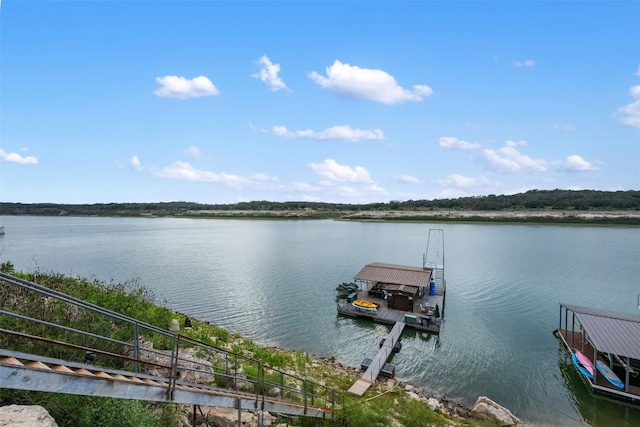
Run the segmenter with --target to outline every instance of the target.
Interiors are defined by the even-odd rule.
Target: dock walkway
[[[348,390],[351,393],[359,396],[363,395],[377,378],[379,374],[398,341],[405,326],[405,322],[398,321],[384,340],[378,352],[372,360],[362,377]]]

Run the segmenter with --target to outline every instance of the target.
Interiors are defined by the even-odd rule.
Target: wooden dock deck
[[[387,301],[369,296],[367,291],[359,291],[357,299],[369,301],[378,305],[377,313],[372,313],[360,311],[354,308],[349,302],[343,301],[337,303],[337,310],[339,314],[354,317],[368,318],[375,322],[395,325],[396,322],[405,322],[405,314],[415,315],[419,323],[407,323],[406,326],[422,331],[432,333],[440,333],[442,318],[436,318],[432,316],[428,316],[420,311],[420,305],[424,305],[439,306],[440,314],[443,315],[444,299],[443,295],[426,296],[415,301],[413,311],[409,312],[387,308]]]
[[[349,390],[349,392],[358,396],[362,396],[377,378],[399,339],[402,332],[406,324],[401,321],[397,321],[382,343],[378,352],[371,361],[368,367],[361,378],[357,380]]]

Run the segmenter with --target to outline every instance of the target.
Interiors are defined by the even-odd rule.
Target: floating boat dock
[[[354,278],[354,282],[338,285],[337,310],[340,315],[367,318],[378,323],[393,324],[403,322],[409,327],[431,333],[439,333],[444,315],[446,288],[444,269],[444,230],[432,229],[429,233],[427,251],[423,258],[423,268],[417,267],[376,262],[367,265],[361,269]],[[354,302],[359,300],[377,304],[377,310],[373,311],[360,309]]]
[[[560,304],[560,313],[559,328],[553,333],[558,337],[565,348],[571,355],[578,351],[585,355],[594,366],[600,361],[607,365],[624,385],[619,389],[606,379],[599,369],[594,369],[594,379],[581,374],[581,376],[593,391],[620,400],[640,404],[640,315],[618,313],[606,310],[588,308],[574,305]]]
[[[386,363],[389,356],[396,348],[402,332],[405,326],[405,322],[397,322],[387,336],[380,345],[380,349],[373,359],[366,359],[362,367],[366,367],[366,370],[361,378],[357,380],[354,384],[348,391],[353,394],[361,396],[365,393],[380,374],[390,377],[394,375],[395,366]]]
[[[403,322],[409,327],[422,331],[432,333],[439,333],[441,328],[444,305],[444,295],[424,296],[413,299],[411,311],[407,311],[389,308],[387,300],[372,295],[365,289],[356,291],[353,300],[363,300],[375,303],[378,307],[376,312],[371,312],[359,310],[354,307],[350,297],[344,301],[338,301],[337,308],[338,313],[345,316],[367,318],[375,322],[393,325],[398,322]],[[439,317],[435,316],[439,313]]]
[[[395,366],[386,362],[392,352],[400,349],[400,337],[405,326],[429,333],[440,333],[444,312],[446,288],[444,272],[444,229],[430,229],[426,250],[424,255],[422,268],[409,266],[376,262],[365,265],[354,278],[354,282],[343,283],[337,287],[337,311],[340,315],[367,318],[375,322],[394,325],[386,338],[382,340],[378,353],[371,359],[365,358],[361,366],[365,374],[349,389],[350,393],[361,396],[366,392],[379,375],[391,377],[395,374]]]

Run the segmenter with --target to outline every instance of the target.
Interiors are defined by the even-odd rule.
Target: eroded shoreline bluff
[[[298,210],[189,210],[178,216],[218,218],[232,217],[243,218],[306,218],[310,219],[319,218],[364,221],[368,220],[391,221],[395,220],[454,221],[536,222],[555,223],[615,224],[620,223],[634,225],[640,225],[640,211],[626,210],[497,210],[490,211],[478,210],[439,209],[435,210],[391,210],[387,211],[375,210],[328,212],[308,209]]]

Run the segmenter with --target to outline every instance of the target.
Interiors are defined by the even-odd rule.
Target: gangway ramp
[[[354,395],[361,396],[366,392],[377,378],[388,358],[394,349],[394,347],[398,341],[405,326],[404,322],[398,321],[395,324],[384,340],[379,350],[372,360],[362,377],[356,381],[348,391]]]

